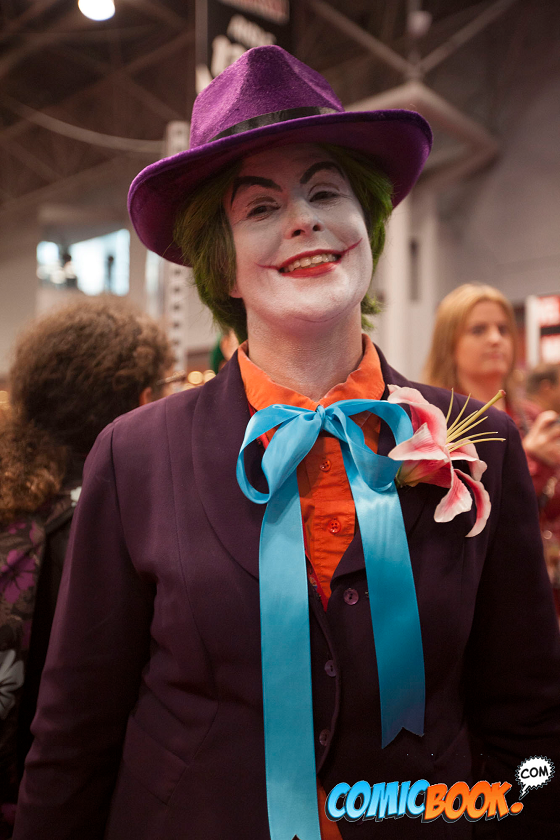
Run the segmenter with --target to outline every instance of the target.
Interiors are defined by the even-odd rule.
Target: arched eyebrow
[[[307,169],[300,180],[301,185],[306,185],[316,172],[326,169],[334,170],[344,178],[345,178],[344,172],[342,170],[337,164],[331,161],[322,161],[314,164]]]
[[[234,180],[230,202],[230,206],[232,205],[237,191],[242,187],[259,186],[281,192],[282,188],[270,179],[263,178],[258,176],[247,175],[238,177]],[[300,182],[303,185],[307,184],[314,174],[322,170],[334,170],[345,179],[345,175],[341,168],[334,162],[325,160],[315,163],[308,168],[301,177]]]
[[[240,187],[247,186],[251,186],[255,185],[281,192],[281,187],[272,180],[256,176],[246,175],[248,176],[241,176],[236,178],[233,184],[232,193],[230,201],[230,206],[232,205],[236,193]]]

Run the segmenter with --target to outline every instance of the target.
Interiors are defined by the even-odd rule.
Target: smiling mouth
[[[320,252],[312,255],[302,256],[282,266],[278,270],[279,272],[285,274],[296,270],[300,268],[305,268],[317,266],[326,263],[333,263],[339,261],[342,255],[334,252]]]

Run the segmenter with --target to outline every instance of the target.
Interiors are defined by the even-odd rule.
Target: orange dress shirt
[[[329,597],[332,575],[353,537],[355,528],[355,508],[343,461],[339,440],[326,432],[321,432],[311,450],[297,468],[297,474],[306,544],[306,552],[312,568],[311,581],[318,589],[325,607]],[[334,386],[318,403],[286,387],[278,385],[250,360],[247,354],[247,342],[239,348],[238,359],[245,390],[250,405],[256,412],[273,404],[286,404],[314,410],[320,404],[326,407],[340,400],[355,399],[380,399],[385,388],[377,351],[368,337],[363,335],[363,356],[359,367],[349,375],[345,382]],[[379,419],[367,411],[352,417],[361,426],[366,444],[376,452],[379,433]],[[325,793],[318,781],[319,814],[322,840],[342,840],[336,823],[327,819],[324,809]],[[268,439],[272,438],[273,430],[267,433]]]

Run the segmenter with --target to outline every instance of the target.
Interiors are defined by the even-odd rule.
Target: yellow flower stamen
[[[484,434],[492,435],[498,432],[488,432],[470,436],[454,442],[448,446],[448,450],[450,453],[461,447],[472,443],[476,444],[477,443],[491,441],[505,441],[505,438],[489,437],[484,437]]]
[[[447,443],[448,445],[460,438],[464,439],[464,435],[471,429],[478,425],[486,419],[486,417],[479,418],[484,412],[505,395],[505,391],[499,390],[496,395],[479,410],[472,413],[461,422],[458,422],[468,402],[470,395],[467,398],[462,410],[452,425],[447,431]],[[456,448],[457,444],[453,447]]]
[[[451,392],[451,398],[449,408],[446,417],[446,425],[448,424],[452,409],[454,397],[454,390],[452,387]]]
[[[465,402],[461,410],[455,420],[449,428],[447,432],[451,432],[456,427],[460,420],[468,404],[471,395],[469,394],[467,397]],[[452,393],[452,397],[451,404],[453,401],[453,391]],[[450,413],[449,411],[448,416],[449,418]]]
[[[450,442],[455,440],[463,435],[468,433],[470,429],[474,428],[481,423],[485,421],[488,417],[482,417],[477,420],[470,421],[472,416],[473,418],[474,413],[466,419],[464,424],[462,424],[454,430],[452,434],[447,433],[447,441]]]

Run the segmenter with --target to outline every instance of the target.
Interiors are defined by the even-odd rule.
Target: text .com
[[[325,805],[326,816],[334,822],[343,818],[349,821],[394,819],[402,817],[421,818],[422,822],[429,823],[441,817],[448,822],[453,822],[461,818],[474,822],[484,818],[500,820],[509,815],[518,815],[523,809],[523,804],[517,801],[509,805],[506,798],[512,787],[509,783],[479,781],[471,787],[461,780],[448,788],[446,784],[431,784],[424,778],[413,783],[409,781],[401,782],[377,783],[371,786],[365,781],[359,781],[351,786],[346,783],[339,783],[329,792]],[[521,787],[520,799],[530,790],[548,783],[554,774],[554,764],[545,756],[534,756],[521,763],[515,772]]]

